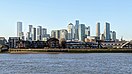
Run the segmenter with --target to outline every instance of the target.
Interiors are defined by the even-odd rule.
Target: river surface
[[[132,74],[132,54],[130,53],[88,53],[84,54],[0,54],[0,74]]]

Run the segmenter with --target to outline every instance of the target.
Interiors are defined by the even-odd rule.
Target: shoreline
[[[5,53],[14,54],[53,54],[66,53],[132,53],[132,49],[59,49],[55,48],[57,49],[8,49],[10,50]]]

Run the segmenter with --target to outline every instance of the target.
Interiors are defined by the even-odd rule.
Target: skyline
[[[75,20],[80,20],[80,23],[85,24],[91,27],[91,35],[96,35],[96,23],[99,22],[100,22],[101,33],[105,32],[104,31],[104,26],[105,22],[109,22],[111,25],[111,30],[113,30],[117,32],[117,38],[120,39],[123,35],[123,38],[127,40],[131,40],[132,36],[131,32],[130,31],[132,26],[131,25],[131,19],[132,15],[131,14],[132,10],[131,9],[132,5],[130,0],[122,1],[116,0],[118,1],[111,0],[107,1],[103,0],[98,1],[96,0],[92,1],[88,0],[74,1],[76,0],[69,1],[71,0],[62,0],[64,1],[58,0],[54,1],[50,0],[44,0],[34,1],[30,0],[26,1],[27,0],[20,1],[14,0],[12,1],[6,0],[0,2],[0,6],[1,12],[0,17],[0,25],[2,26],[0,29],[1,29],[0,34],[1,36],[5,36],[7,38],[10,36],[17,36],[16,31],[17,33],[16,27],[17,29],[17,24],[15,23],[19,21],[23,22],[23,31],[26,32],[28,31],[28,25],[33,25],[36,27],[39,25],[41,25],[46,28],[48,29],[48,33],[51,33],[51,30],[63,29],[67,29],[67,27],[69,23],[73,23],[75,26]]]

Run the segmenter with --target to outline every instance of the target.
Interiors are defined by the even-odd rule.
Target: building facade
[[[60,39],[60,30],[52,30],[51,33],[51,38],[55,38]]]
[[[85,24],[79,24],[79,30],[78,28],[79,36],[79,41],[84,41],[85,37]]]
[[[33,25],[29,25],[29,28],[30,38],[32,41],[32,34],[33,30],[31,29],[33,29]]]
[[[90,36],[90,26],[86,27],[85,28],[85,34],[86,38],[88,36]]]
[[[79,40],[78,27],[79,29],[79,20],[76,20],[75,25],[75,39],[78,40]]]
[[[97,22],[96,27],[96,36],[100,37],[100,22]]]
[[[66,29],[62,29],[61,31],[60,29],[60,39],[63,39],[68,40],[68,31]]]
[[[104,30],[105,39],[106,41],[110,41],[110,23],[107,23],[106,21],[105,26],[105,32]]]
[[[36,41],[36,28],[31,29],[33,30],[32,33],[32,41]]]
[[[17,22],[17,37],[20,37],[21,40],[24,40],[24,33],[22,31],[22,22]]]
[[[75,29],[73,24],[71,23],[69,24],[68,25],[68,40],[74,40],[75,38]]]
[[[41,41],[42,39],[42,26],[38,26],[37,29],[37,40]]]

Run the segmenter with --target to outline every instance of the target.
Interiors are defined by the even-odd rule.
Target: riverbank
[[[132,49],[9,49],[8,53],[15,54],[26,54],[35,53],[33,54],[42,53],[132,53]]]

